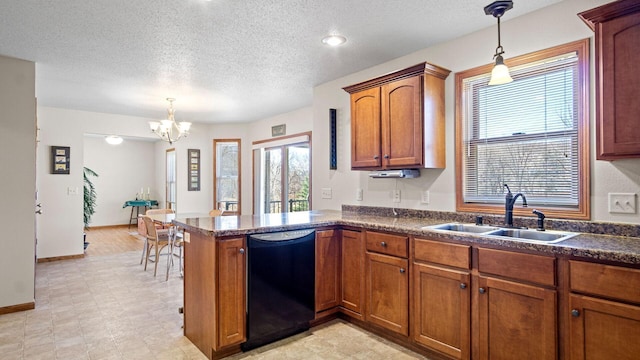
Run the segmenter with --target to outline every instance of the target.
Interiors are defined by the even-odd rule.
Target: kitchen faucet
[[[522,197],[522,207],[528,207],[527,203],[526,198],[523,193],[518,193],[514,195],[512,194],[508,185],[504,184],[503,186],[506,187],[507,191],[508,191],[505,197],[505,221],[506,227],[510,228],[514,228],[513,221],[513,208],[516,201],[518,197]]]

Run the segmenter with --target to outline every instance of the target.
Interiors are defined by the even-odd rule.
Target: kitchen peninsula
[[[640,230],[637,225],[618,225],[573,221],[548,221],[549,227],[559,230],[579,232],[578,236],[553,244],[507,239],[496,236],[439,232],[423,227],[450,222],[471,222],[474,215],[400,209],[397,216],[389,209],[344,206],[342,211],[316,211],[256,216],[236,216],[185,218],[173,221],[185,229],[184,333],[209,359],[220,358],[240,351],[240,346],[246,339],[246,237],[251,234],[306,229],[316,229],[316,316],[312,326],[337,316],[433,358],[454,359],[482,358],[505,351],[513,355],[523,351],[536,358],[586,358],[585,352],[598,346],[621,359],[632,358],[639,350],[632,338],[640,329]],[[609,325],[597,328],[591,325],[596,313]],[[515,218],[519,224],[535,228],[535,219]],[[487,215],[486,223],[501,224],[502,217]],[[602,335],[618,328],[614,340]],[[503,333],[502,341],[491,337]]]

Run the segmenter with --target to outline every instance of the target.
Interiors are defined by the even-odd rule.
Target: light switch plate
[[[359,188],[356,191],[356,201],[363,201],[363,189]]]
[[[635,193],[608,193],[608,207],[609,213],[617,213],[636,214],[636,197],[637,197]]]
[[[321,191],[321,195],[322,199],[332,199],[332,189],[330,188],[322,188]]]
[[[429,190],[423,190],[421,194],[421,203],[424,204],[429,204],[430,199],[430,195]]]

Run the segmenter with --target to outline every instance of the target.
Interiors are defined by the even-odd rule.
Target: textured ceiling
[[[0,54],[36,62],[36,89],[39,105],[156,118],[166,117],[167,97],[175,97],[176,120],[214,123],[255,120],[310,105],[314,86],[495,24],[495,19],[484,14],[483,9],[490,1],[466,0],[242,0],[0,0]],[[560,0],[515,0],[513,9],[505,15],[506,21]],[[347,44],[332,49],[321,43],[321,38],[330,33],[340,33],[348,38]]]

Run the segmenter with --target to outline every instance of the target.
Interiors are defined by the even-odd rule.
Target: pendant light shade
[[[497,18],[498,32],[498,45],[494,54],[495,62],[490,81],[489,81],[488,85],[496,85],[509,83],[513,81],[510,75],[508,67],[504,63],[502,55],[504,52],[501,42],[500,25],[500,19],[504,13],[513,7],[513,2],[510,0],[506,1],[496,1],[485,7],[484,10],[486,15],[491,15]]]

